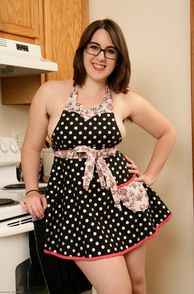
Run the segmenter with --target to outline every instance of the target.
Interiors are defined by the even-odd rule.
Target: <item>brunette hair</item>
[[[86,72],[83,61],[83,52],[87,45],[90,41],[93,35],[97,30],[102,28],[106,30],[109,34],[111,38],[113,43],[117,49],[119,53],[116,65],[113,71],[107,79],[107,84],[110,88],[112,90],[116,93],[127,93],[130,79],[131,72],[131,68],[127,46],[124,36],[121,29],[116,22],[110,19],[104,19],[102,20],[97,20],[93,22],[86,28],[81,37],[79,43],[78,47],[75,54],[73,63],[74,73],[73,80],[75,85],[83,86],[85,82],[86,78]]]

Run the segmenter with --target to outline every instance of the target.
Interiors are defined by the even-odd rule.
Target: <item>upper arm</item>
[[[28,124],[27,128],[23,145],[23,148],[31,149],[38,152],[41,150],[44,143],[45,138],[47,134],[48,122],[48,112],[47,114],[48,103],[50,96],[50,89],[49,91],[50,86],[49,83],[44,83],[39,89],[36,93],[32,101],[30,108],[28,120]]]
[[[132,93],[130,96],[129,102],[130,114],[130,119],[135,123],[138,125],[157,139],[163,135],[161,134],[163,134],[173,128],[169,121],[147,101],[142,97],[136,94],[137,93]]]

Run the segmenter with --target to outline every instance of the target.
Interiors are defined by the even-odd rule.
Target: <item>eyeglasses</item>
[[[109,46],[104,49],[103,49],[96,43],[91,42],[89,43],[88,43],[85,49],[85,51],[89,54],[94,56],[98,56],[99,55],[101,51],[103,51],[105,58],[112,59],[117,59],[119,53],[117,49],[115,47],[111,46]]]

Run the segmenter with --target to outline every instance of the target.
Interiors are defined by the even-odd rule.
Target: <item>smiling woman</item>
[[[87,75],[86,79],[89,78],[94,79],[96,78],[101,80],[106,83],[106,79],[111,75],[114,70],[118,57],[117,53],[117,49],[115,48],[111,38],[107,31],[103,29],[98,29],[94,34],[84,50],[83,57],[84,66],[87,73]],[[106,49],[103,49],[99,46],[101,46]],[[107,56],[108,53],[108,58]]]
[[[119,26],[115,23],[114,30],[112,26],[112,23],[108,21],[99,25],[98,21],[94,22],[93,23],[92,27],[88,26],[82,36],[79,43],[75,56],[73,66],[74,64],[74,75],[73,79],[75,84],[80,84],[80,87],[85,82],[85,78],[86,72],[83,62],[83,56],[84,50],[87,51],[88,44],[94,43],[103,48],[109,47],[117,49],[117,58],[111,61],[115,61],[114,65],[117,65],[107,79],[109,86],[116,93],[127,93],[127,89],[129,85],[130,78],[131,72],[131,68],[128,51],[125,39],[121,30]],[[109,61],[106,57],[104,60],[105,63]],[[104,45],[102,38],[105,35]],[[101,50],[98,55],[102,56]],[[100,31],[103,35],[99,36]]]
[[[43,218],[44,224],[42,232],[44,247],[44,258],[53,257],[57,260],[74,261],[97,291],[98,294],[145,294],[146,290],[144,269],[147,245],[147,241],[154,237],[159,227],[171,218],[171,213],[161,199],[150,187],[156,180],[169,154],[175,139],[174,129],[168,121],[141,96],[127,89],[130,78],[130,63],[126,43],[121,30],[115,22],[109,19],[93,21],[86,29],[81,38],[74,59],[74,80],[48,82],[43,85],[34,97],[30,112],[29,124],[22,149],[22,164],[26,186],[26,195],[21,204],[35,218]],[[155,138],[156,142],[151,159],[145,171],[141,173],[134,162],[117,150],[117,145],[122,141],[125,132],[124,121],[129,118]],[[48,130],[54,154],[54,158],[45,197],[38,193],[37,170],[41,148]],[[52,293],[59,294],[58,290]]]

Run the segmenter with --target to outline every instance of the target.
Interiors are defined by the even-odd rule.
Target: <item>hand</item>
[[[128,163],[127,164],[128,170],[131,174],[132,173],[136,175],[136,179],[135,177],[134,181],[139,181],[143,182],[147,185],[149,186],[153,184],[155,181],[155,179],[154,178],[149,176],[145,174],[142,174],[139,170],[137,166],[133,161],[134,160],[132,160],[127,157],[124,157],[127,159]]]
[[[32,216],[34,218],[40,218],[40,219],[44,217],[44,212],[47,207],[47,201],[44,195],[42,195],[38,192],[36,191],[32,191],[34,192],[30,192],[21,202],[21,204],[22,208],[29,212]]]
[[[139,176],[133,180],[136,181],[140,181],[145,183],[146,185],[151,186],[155,181],[156,180],[152,180],[154,179],[150,177],[145,174],[139,174]]]
[[[128,171],[133,174],[135,174],[138,178],[141,174],[137,166],[133,161],[134,160],[129,159],[126,155],[125,158],[127,159],[127,163]]]

